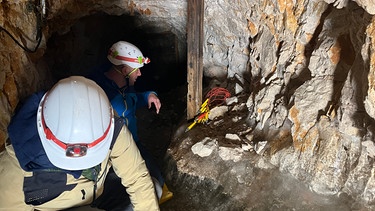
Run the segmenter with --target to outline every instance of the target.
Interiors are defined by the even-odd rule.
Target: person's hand
[[[161,103],[159,99],[156,94],[152,93],[150,93],[148,97],[148,108],[150,109],[152,105],[152,103],[154,104],[156,109],[156,113],[158,114],[161,106]]]

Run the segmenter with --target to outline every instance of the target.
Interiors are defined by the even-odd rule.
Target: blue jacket
[[[136,92],[134,87],[123,87],[119,88],[113,81],[104,76],[104,72],[110,69],[112,64],[106,63],[101,66],[94,70],[93,69],[93,74],[89,77],[97,83],[104,90],[110,101],[114,110],[116,111],[118,115],[124,119],[127,126],[132,134],[135,141],[139,141],[137,133],[137,126],[136,109],[147,106],[149,93],[150,94],[152,93],[157,94],[151,91],[141,92]]]
[[[93,80],[104,90],[108,97],[110,101],[112,106],[119,116],[124,119],[124,122],[130,131],[142,155],[145,160],[147,166],[150,171],[151,176],[157,178],[160,184],[164,184],[164,179],[158,166],[155,162],[153,157],[149,153],[143,146],[139,140],[137,130],[137,125],[136,110],[142,107],[147,106],[149,93],[157,93],[149,91],[143,92],[136,92],[134,87],[123,87],[119,88],[113,81],[105,77],[104,73],[109,70],[112,66],[111,62],[107,62],[102,65],[95,68],[88,77]]]

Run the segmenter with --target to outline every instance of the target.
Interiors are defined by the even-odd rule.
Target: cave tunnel
[[[327,10],[335,18],[324,20],[314,12],[326,10],[326,2],[316,5],[311,11],[308,0],[304,8],[305,16],[298,17],[301,25],[286,29],[281,27],[285,32],[269,30],[269,26],[276,24],[269,15],[257,17],[257,13],[264,14],[262,8],[250,1],[238,1],[238,5],[227,1],[212,1],[210,6],[205,8],[208,21],[204,27],[209,31],[205,46],[205,73],[222,75],[229,80],[221,84],[208,76],[203,78],[203,90],[213,84],[220,86],[234,86],[232,90],[237,89],[237,83],[229,84],[232,75],[244,75],[250,81],[241,81],[255,86],[251,93],[244,93],[245,98],[239,100],[245,111],[236,113],[232,106],[225,119],[219,119],[188,133],[183,132],[190,121],[186,121],[187,66],[187,44],[184,36],[171,29],[186,24],[180,18],[173,27],[156,21],[146,23],[140,18],[147,7],[138,6],[136,15],[116,15],[116,8],[110,6],[111,14],[89,10],[83,10],[87,14],[70,18],[62,17],[80,10],[62,10],[62,14],[56,13],[50,20],[46,45],[38,52],[43,54],[42,61],[47,63],[47,71],[54,81],[73,75],[89,76],[97,67],[108,62],[106,56],[111,45],[120,40],[126,40],[138,46],[143,54],[151,59],[151,63],[141,68],[142,76],[137,79],[136,87],[138,91],[152,90],[157,92],[162,102],[161,114],[156,114],[154,109],[143,108],[137,113],[140,139],[156,158],[163,170],[167,184],[175,196],[160,207],[163,211],[188,210],[216,211],[227,210],[351,210],[364,210],[348,193],[354,192],[363,193],[360,186],[332,195],[330,185],[327,195],[319,195],[311,191],[311,187],[297,180],[315,179],[307,173],[316,173],[313,165],[298,169],[299,165],[310,164],[311,159],[322,158],[317,155],[309,159],[308,153],[292,150],[289,130],[285,130],[288,136],[284,139],[267,128],[263,128],[270,142],[262,151],[281,153],[269,154],[272,162],[282,166],[286,172],[281,172],[273,166],[256,149],[260,142],[264,142],[262,136],[251,151],[242,145],[252,142],[256,137],[251,135],[250,123],[259,124],[259,117],[267,125],[272,123],[277,124],[286,120],[291,108],[283,106],[283,97],[274,100],[273,96],[283,96],[278,87],[285,87],[293,92],[284,94],[295,101],[297,95],[302,108],[308,111],[314,111],[313,105],[304,107],[305,98],[312,95],[302,96],[303,85],[311,82],[311,87],[323,88],[316,82],[329,82],[329,79],[319,80],[331,66],[316,65],[316,73],[319,77],[314,78],[302,71],[301,75],[291,74],[287,68],[295,65],[305,71],[299,52],[303,47],[294,49],[296,40],[305,40],[304,35],[314,31],[313,25],[330,26],[337,19],[343,28],[339,33],[347,32],[346,21],[354,14],[362,14],[363,10],[356,7],[346,14],[347,10]],[[16,58],[19,64],[15,64],[7,74],[18,74],[12,85],[20,89],[9,94],[5,91],[11,106],[5,107],[10,114],[19,97],[21,103],[25,96],[36,89],[49,89],[44,83],[44,72],[38,73],[39,64],[30,53],[24,58]],[[304,54],[311,64],[319,64],[325,52],[332,53],[333,58],[339,58],[335,53],[340,52],[333,39],[321,39],[329,41],[320,46],[311,45],[321,37],[325,38],[327,32],[329,38],[337,36],[329,27],[324,30],[317,30]],[[352,41],[361,47],[365,39],[363,33],[368,23],[354,15],[355,27],[348,29],[362,42]],[[374,171],[367,167],[373,165],[373,158],[358,158],[353,165],[362,164],[366,166],[366,172],[359,174],[364,178]],[[340,138],[336,148],[320,146],[315,151],[334,156],[343,142]],[[331,181],[318,175],[313,187],[318,189]],[[201,143],[202,149],[214,151],[209,157],[204,157],[194,150]],[[298,29],[302,34],[291,38],[288,34],[290,29]],[[177,7],[181,2],[169,1],[171,11],[178,11]],[[274,13],[279,14],[280,20],[291,16],[276,9]],[[359,62],[354,69],[368,71],[366,65]],[[344,153],[360,155],[359,151],[353,151],[345,145]],[[360,182],[370,185],[362,187],[372,194],[373,183]],[[241,141],[231,140],[226,136],[240,134]],[[325,103],[320,96],[310,101],[320,103]],[[357,174],[353,174],[352,185],[357,183]],[[18,51],[12,51],[4,61],[15,55]],[[328,138],[333,134],[328,132],[324,140],[334,141]],[[234,161],[239,150],[242,159]],[[294,123],[303,122],[304,117],[300,119],[293,119]],[[72,210],[91,210],[88,206]],[[133,3],[127,5],[129,10],[136,8]],[[293,101],[292,112],[296,110],[296,105]],[[363,79],[367,73],[355,77]],[[335,46],[334,51],[330,51],[328,46]],[[363,15],[364,19],[370,20],[369,15]],[[34,77],[29,84],[28,78],[30,75]],[[152,4],[160,1],[143,1]],[[172,14],[183,16],[181,11]],[[281,42],[274,42],[275,38],[280,38]],[[175,140],[175,134],[183,136]],[[304,29],[305,21],[310,26]],[[107,11],[108,7],[103,7],[101,11]],[[335,131],[332,126],[327,128],[331,131]],[[327,161],[327,169],[332,169]],[[313,52],[315,61],[311,62]],[[226,153],[226,157],[219,153]],[[319,137],[319,143],[323,143]]]
[[[65,32],[54,32],[47,42],[47,49],[44,57],[47,62],[49,70],[55,81],[73,75],[80,75],[87,76],[99,66],[108,63],[107,54],[108,50],[112,44],[120,40],[124,40],[134,44],[142,51],[143,55],[150,58],[151,62],[141,68],[142,76],[137,79],[136,86],[137,91],[153,90],[157,92],[162,102],[162,108],[159,115],[156,115],[152,109],[142,108],[137,111],[139,137],[141,141],[157,160],[162,170],[169,188],[174,194],[173,199],[161,205],[161,210],[243,210],[243,205],[223,192],[223,188],[214,181],[207,179],[202,180],[198,177],[182,173],[177,170],[175,161],[168,154],[168,149],[175,133],[188,123],[186,119],[186,106],[187,78],[186,40],[181,41],[174,32],[157,29],[153,27],[143,28],[136,28],[137,17],[124,15],[120,16],[114,16],[102,13],[98,13],[80,19]],[[71,209],[82,211],[91,210],[89,206]],[[204,86],[210,84],[209,79],[203,79]],[[200,200],[204,196],[206,200]]]
[[[87,75],[96,67],[108,62],[107,56],[108,50],[115,42],[122,40],[132,43],[140,49],[145,57],[150,58],[151,62],[142,68],[142,76],[137,80],[136,87],[138,91],[147,90],[154,90],[158,92],[166,92],[175,88],[186,84],[186,51],[186,44],[178,40],[179,39],[172,31],[158,31],[154,27],[144,28],[136,28],[135,23],[137,17],[124,15],[120,16],[113,16],[102,13],[88,16],[81,18],[72,26],[68,32],[64,33],[55,32],[48,40],[47,45],[47,50],[45,55],[50,71],[56,80],[72,75]]]
[[[172,183],[172,174],[178,174],[171,158],[166,154],[174,132],[180,124],[186,123],[186,95],[187,87],[186,80],[187,74],[186,61],[186,40],[181,41],[174,32],[156,29],[152,27],[146,28],[136,28],[137,17],[124,15],[114,16],[102,13],[98,13],[80,19],[65,32],[56,32],[48,39],[46,52],[44,56],[51,74],[55,81],[74,75],[89,76],[98,67],[108,64],[107,53],[112,44],[121,40],[130,42],[139,48],[145,57],[150,58],[151,62],[141,68],[142,76],[137,79],[135,85],[136,91],[156,91],[163,105],[158,116],[153,109],[141,108],[137,110],[138,128],[140,140],[156,159],[162,169],[171,189],[175,194],[176,202],[166,203],[162,206],[162,210],[191,209],[196,209],[199,203],[198,199],[202,193],[194,193],[190,201],[182,202],[181,198],[187,198],[179,193],[190,192]],[[212,190],[216,185],[212,182],[206,181],[205,186]],[[76,210],[92,210],[87,205]],[[219,188],[214,195],[221,195]],[[190,180],[180,182],[192,184]],[[192,182],[197,178],[191,177]],[[227,198],[222,194],[221,199]]]
[[[47,49],[44,57],[48,64],[49,70],[51,74],[56,81],[69,76],[76,75],[90,76],[93,72],[104,66],[108,67],[109,62],[107,58],[108,49],[116,42],[121,40],[130,42],[139,48],[142,52],[144,56],[150,58],[151,62],[145,65],[141,68],[142,77],[138,77],[135,85],[136,91],[154,91],[158,94],[162,104],[160,115],[156,115],[152,114],[154,108],[149,109],[143,108],[139,109],[138,113],[140,121],[137,121],[139,126],[140,136],[144,138],[145,143],[148,147],[158,158],[162,158],[166,151],[172,135],[172,131],[176,128],[176,122],[185,119],[186,97],[186,43],[179,41],[179,38],[171,31],[161,31],[152,27],[146,28],[137,28],[135,24],[137,17],[124,15],[120,16],[114,16],[102,13],[92,15],[87,16],[80,19],[70,27],[69,31],[62,33],[56,32],[47,40]],[[155,142],[152,137],[154,134],[149,132],[155,128],[153,132],[161,134],[158,139],[161,145],[157,146],[150,142]],[[162,131],[157,131],[159,127]]]

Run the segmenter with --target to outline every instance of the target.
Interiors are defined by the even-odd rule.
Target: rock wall
[[[1,63],[0,72],[0,85],[1,89],[0,96],[0,146],[3,146],[7,138],[7,134],[6,129],[11,117],[17,106],[20,100],[24,98],[31,93],[43,88],[50,81],[47,67],[44,61],[40,59],[42,57],[45,50],[46,36],[43,36],[38,47],[39,38],[37,34],[38,30],[37,23],[37,17],[33,11],[34,8],[25,1],[16,1],[12,2],[0,1],[0,26],[2,27],[0,31],[0,59]],[[28,53],[16,44],[16,43],[7,33],[7,32],[13,36],[16,41],[22,43],[23,48],[27,49],[28,51],[33,52],[38,45],[36,52],[32,53]],[[48,31],[44,29],[43,33],[48,35]]]
[[[375,203],[375,185],[374,168],[375,147],[374,143],[375,93],[375,81],[374,24],[375,4],[372,0],[342,1],[318,0],[279,1],[273,0],[241,1],[205,0],[204,39],[204,65],[205,77],[235,79],[235,94],[247,91],[248,125],[260,134],[272,130],[290,134],[286,140],[291,142],[289,147],[277,148],[268,154],[270,161],[284,171],[309,184],[314,191],[326,194],[347,193],[363,199],[368,203]],[[137,18],[136,27],[151,29],[155,32],[169,30],[176,34],[182,46],[186,45],[186,9],[187,1],[119,0],[110,1],[100,0],[77,1],[71,0],[47,1],[47,9],[45,15],[33,11],[42,11],[26,0],[8,1],[0,0],[0,25],[19,41],[32,50],[37,46],[36,52],[28,53],[17,45],[4,30],[0,31],[0,59],[1,63],[0,80],[1,93],[0,98],[0,146],[7,140],[6,128],[18,104],[34,91],[50,87],[54,81],[44,56],[47,41],[53,32],[66,33],[79,18],[102,12],[112,15],[128,15]],[[42,28],[43,36],[38,46],[38,28]],[[268,143],[271,147],[276,144],[271,137]],[[180,56],[186,55],[183,47]]]
[[[275,150],[269,155],[273,164],[280,167],[281,171],[289,172],[300,180],[307,182],[314,191],[325,194],[337,194],[343,192],[360,197],[369,203],[374,203],[374,150],[373,79],[373,26],[371,2],[366,6],[367,12],[352,1],[325,2],[321,1],[267,1],[257,2],[243,1],[237,4],[226,4],[220,1],[206,1],[213,9],[207,8],[207,20],[212,21],[205,25],[206,42],[204,57],[205,66],[209,71],[211,67],[219,66],[226,69],[228,78],[235,77],[245,86],[249,86],[251,91],[247,103],[249,111],[248,122],[257,132],[266,133],[272,128],[283,133],[284,129],[289,132],[292,138],[291,147]],[[213,18],[224,25],[219,27],[211,27]],[[275,137],[267,143],[272,146],[279,144]],[[249,8],[244,10],[238,8]]]
[[[346,6],[340,9],[321,1],[305,1],[291,8],[291,4],[272,6],[266,3],[261,11],[268,11],[253,16],[249,25],[255,25],[258,32],[251,37],[249,62],[252,78],[250,99],[246,102],[250,111],[249,121],[256,129],[261,130],[266,127],[282,128],[291,125],[292,146],[270,154],[271,162],[283,171],[289,172],[297,178],[307,182],[314,191],[325,194],[337,194],[341,192],[358,195],[370,203],[374,203],[374,180],[373,176],[374,140],[372,93],[373,73],[371,56],[373,51],[372,37],[373,17],[353,2],[347,2]]]

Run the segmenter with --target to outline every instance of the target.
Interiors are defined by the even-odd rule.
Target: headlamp
[[[65,143],[58,139],[46,125],[44,118],[43,111],[42,112],[42,121],[41,121],[45,135],[46,135],[46,139],[52,141],[57,145],[66,151],[65,152],[65,153],[67,157],[81,157],[86,155],[88,149],[95,146],[103,141],[107,136],[109,132],[111,127],[112,121],[109,121],[108,127],[105,131],[102,136],[90,143],[68,143],[70,144]]]
[[[87,153],[88,145],[86,144],[67,144],[66,147],[66,156],[69,157],[81,157],[86,155]]]

